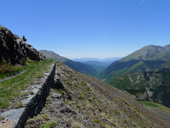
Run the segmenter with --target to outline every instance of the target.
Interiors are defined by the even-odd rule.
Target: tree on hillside
[[[23,41],[27,41],[27,40],[23,34],[22,40],[23,38]]]

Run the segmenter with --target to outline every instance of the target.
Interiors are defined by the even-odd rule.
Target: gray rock
[[[3,59],[7,60],[10,64],[22,64],[21,60],[24,59],[26,59],[28,56],[31,60],[40,61],[38,60],[43,60],[46,58],[41,53],[30,45],[23,41],[24,40],[11,32],[11,31],[4,27],[0,25],[0,62]]]
[[[3,116],[8,119],[12,120],[16,122],[18,122],[19,119],[25,108],[22,108],[18,109],[12,109],[1,114],[0,115],[1,116]]]

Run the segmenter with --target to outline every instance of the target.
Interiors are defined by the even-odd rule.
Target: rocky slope
[[[59,128],[63,127],[67,128],[71,127],[72,128],[116,128],[121,127],[119,128],[129,127],[127,128],[138,127],[155,127],[155,128],[159,127],[168,128],[170,125],[168,120],[169,115],[167,119],[160,115],[155,113],[151,110],[146,108],[136,101],[135,101],[133,96],[124,91],[115,88],[93,77],[88,76],[74,71],[63,64],[57,61],[56,67],[56,71],[54,79],[55,79],[54,85],[51,89],[45,105],[41,112],[35,117],[31,118],[27,121],[25,126],[26,128],[33,127],[38,127],[42,128],[51,127]]]
[[[3,59],[7,60],[9,63],[14,65],[17,64],[21,64],[24,58],[25,61],[28,57],[29,59],[37,61],[45,59],[45,55],[44,57],[39,51],[34,48],[29,44],[28,44],[21,38],[11,32],[11,31],[4,27],[0,25],[0,62]]]
[[[50,59],[57,60],[63,63],[74,70],[80,72],[91,76],[95,76],[97,73],[97,72],[92,66],[78,62],[73,61],[67,58],[61,56],[52,51],[44,50],[40,50],[41,53],[46,56],[47,59]]]

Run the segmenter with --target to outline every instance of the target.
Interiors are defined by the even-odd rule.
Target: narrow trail
[[[0,80],[0,83],[6,80],[11,79],[20,75],[24,73],[30,69],[26,70],[25,70],[16,75],[8,77],[5,78]]]
[[[35,66],[34,66],[26,70],[20,72],[19,74],[8,77],[5,78],[0,80],[0,83],[6,80],[11,79],[20,75],[33,68],[37,66],[39,65],[37,65]]]
[[[170,116],[169,116],[165,113],[161,111],[157,108],[153,107],[150,107],[153,111],[160,115],[164,118],[169,122],[170,120]]]

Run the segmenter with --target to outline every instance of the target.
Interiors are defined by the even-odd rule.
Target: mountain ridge
[[[97,74],[97,78],[101,79],[105,79],[107,78],[106,82],[110,82],[112,80],[118,75],[124,74],[125,73],[129,71],[131,69],[127,69],[129,68],[135,64],[139,63],[141,61],[148,61],[148,67],[149,65],[149,60],[151,64],[153,60],[154,61],[160,61],[158,62],[168,61],[170,58],[170,45],[160,46],[152,45],[148,45],[136,51],[121,59],[114,62],[98,75]],[[147,67],[147,65],[145,62],[145,67]],[[155,65],[158,65],[156,64],[152,63]],[[152,70],[154,70],[153,68]]]
[[[87,74],[87,75],[94,76],[97,74],[96,70],[92,67],[86,64],[81,63],[79,62],[75,62],[65,57],[59,56],[61,55],[54,53],[56,52],[45,50],[41,50],[39,51],[47,57],[47,59],[52,59],[57,60],[65,64],[69,67],[76,71]]]
[[[122,61],[137,60],[169,60],[170,56],[170,45],[166,45],[162,47],[163,46],[149,45],[147,46],[146,46],[138,50],[123,58],[118,61]]]
[[[72,60],[80,62],[89,61],[97,61],[102,62],[111,63],[122,58],[123,57],[115,57],[111,58],[107,58],[103,59],[95,58],[86,58],[72,59]]]

